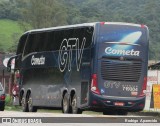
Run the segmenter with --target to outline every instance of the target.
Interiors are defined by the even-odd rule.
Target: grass
[[[5,108],[5,110],[10,111],[22,111],[20,106],[10,106],[6,105]]]
[[[5,100],[5,110],[12,111],[21,111],[21,107],[19,106],[13,106],[12,103],[12,97],[11,96],[7,94]]]
[[[3,51],[8,51],[10,48],[15,42],[15,40],[16,42],[22,33],[22,30],[20,28],[18,24],[18,22],[10,20],[5,19],[1,19],[0,22],[0,43],[1,49],[5,50]]]
[[[5,100],[5,105],[10,105],[11,101],[12,100],[10,95],[7,94]]]

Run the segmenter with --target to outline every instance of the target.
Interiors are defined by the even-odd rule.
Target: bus
[[[148,26],[144,25],[120,22],[97,22],[93,23],[88,23],[64,26],[31,30],[24,33],[20,38],[15,56],[11,57],[8,63],[8,70],[10,70],[10,63],[12,59],[15,59],[15,65],[14,72],[19,74],[19,105],[21,105],[24,112],[36,112],[38,108],[61,108],[63,113],[69,113],[80,114],[85,110],[99,111],[105,114],[116,112],[118,114],[126,114],[131,111],[137,112],[143,110],[145,103],[145,93],[147,81],[148,52],[149,40]]]

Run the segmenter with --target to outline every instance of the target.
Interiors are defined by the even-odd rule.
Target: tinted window
[[[61,44],[64,39],[75,38],[79,38],[79,45],[81,45],[82,40],[83,42],[83,37],[87,38],[86,39],[85,49],[86,47],[87,49],[90,45],[92,41],[93,29],[93,27],[87,27],[83,28],[67,29],[51,31],[46,31],[39,33],[33,33],[29,35],[26,45],[25,49],[24,56],[30,53],[34,52],[51,51],[55,51],[60,49]]]
[[[24,49],[25,43],[27,39],[28,34],[23,35],[21,38],[20,37],[19,44],[18,45],[16,54],[19,55],[17,54],[22,54]]]
[[[101,27],[101,41],[104,42],[129,42],[133,44],[139,43],[145,41],[142,39],[144,39],[143,35],[144,33],[142,28],[140,27],[131,26],[125,25],[115,25],[107,24],[109,25],[105,25]]]
[[[30,34],[27,39],[25,47],[24,56],[28,54],[29,52],[30,54],[32,43],[33,43],[34,35],[32,34]]]

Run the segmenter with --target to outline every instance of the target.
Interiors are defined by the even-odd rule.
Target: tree
[[[5,19],[3,18],[7,19],[16,20],[19,18],[19,14],[16,10],[16,6],[15,3],[11,3],[10,1],[2,0],[0,2],[0,19]]]
[[[67,15],[65,9],[66,11],[65,5],[64,7],[61,0],[27,0],[29,1],[23,0],[16,0],[17,5],[19,10],[20,13],[21,11],[21,16],[20,25],[25,29],[23,30],[27,30],[29,25],[34,29],[39,28],[51,27],[61,25],[65,25],[67,20]],[[29,24],[28,26],[26,25]]]

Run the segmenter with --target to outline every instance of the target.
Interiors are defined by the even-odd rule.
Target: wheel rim
[[[77,110],[77,101],[75,97],[74,97],[72,101],[72,110],[74,114]]]
[[[28,103],[29,109],[31,112],[32,106],[32,98],[29,98]]]
[[[23,110],[25,107],[25,99],[23,97],[21,102],[22,106]]]
[[[63,103],[63,108],[64,112],[66,112],[68,107],[68,102],[66,98],[64,96]]]

